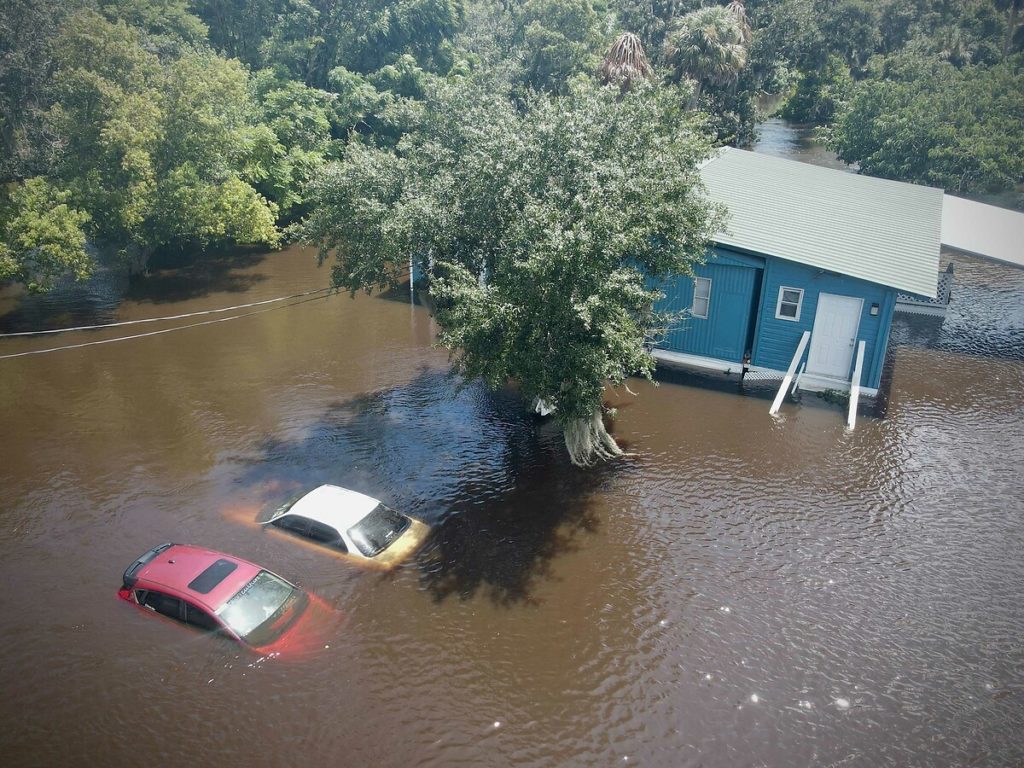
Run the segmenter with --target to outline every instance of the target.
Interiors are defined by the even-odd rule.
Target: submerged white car
[[[341,554],[361,564],[387,569],[393,567],[407,558],[422,544],[430,530],[425,523],[391,509],[376,499],[361,493],[334,485],[323,485],[290,501],[276,510],[270,518],[262,523],[270,528],[312,541],[337,554]]]

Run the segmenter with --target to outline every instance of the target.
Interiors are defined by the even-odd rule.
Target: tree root
[[[600,406],[593,411],[590,417],[571,421],[564,426],[564,434],[565,444],[573,464],[577,466],[588,467],[599,461],[620,457],[625,454],[604,426],[602,411]]]

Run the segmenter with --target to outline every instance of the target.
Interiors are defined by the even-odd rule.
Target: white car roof
[[[358,492],[334,485],[325,484],[311,491],[301,498],[284,514],[275,519],[291,514],[300,515],[330,526],[343,533],[380,504],[379,500]]]

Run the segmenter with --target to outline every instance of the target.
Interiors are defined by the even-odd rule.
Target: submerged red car
[[[206,631],[216,632],[239,642],[260,654],[290,656],[305,655],[324,648],[330,642],[330,633],[339,623],[340,615],[318,597],[302,590],[274,573],[248,561],[224,553],[193,546],[165,543],[146,552],[125,570],[119,597],[145,610]]]

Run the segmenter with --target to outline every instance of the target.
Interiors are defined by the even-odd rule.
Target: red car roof
[[[199,605],[204,606],[212,611],[216,611],[259,573],[262,568],[248,561],[221,552],[188,545],[173,545],[159,554],[137,573],[138,582],[135,586],[142,588],[162,586],[171,590]],[[207,569],[222,560],[234,564],[235,568],[225,575],[207,591],[197,591],[189,586]]]

